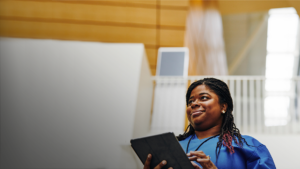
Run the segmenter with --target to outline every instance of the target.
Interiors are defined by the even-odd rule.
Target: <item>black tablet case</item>
[[[152,154],[152,157],[150,167],[152,169],[159,164],[162,160],[166,160],[168,164],[164,166],[163,169],[166,169],[170,167],[173,167],[173,169],[194,169],[194,168],[185,153],[178,141],[173,133],[164,133],[162,134],[146,137],[134,139],[131,140],[131,145],[134,150],[144,165],[148,154]]]

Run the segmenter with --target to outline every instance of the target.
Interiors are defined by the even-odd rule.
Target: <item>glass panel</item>
[[[281,96],[270,96],[265,99],[265,111],[264,109],[265,115],[265,125],[268,126],[273,126],[286,125],[289,118],[288,116],[289,104],[289,97]],[[275,105],[277,106],[274,106]]]
[[[268,53],[275,52],[294,52],[296,43],[296,36],[269,36],[267,40],[267,49]]]
[[[271,9],[269,12],[270,15],[268,21],[267,55],[266,58],[266,79],[265,83],[266,95],[264,111],[265,117],[265,126],[275,126],[284,125],[288,124],[289,117],[288,112],[290,104],[289,95],[291,95],[294,90],[292,87],[292,80],[294,68],[294,64],[296,56],[298,46],[296,46],[298,39],[297,40],[298,32],[298,26],[299,18],[295,9],[293,8],[283,8],[279,9]]]
[[[266,77],[269,78],[280,78],[278,77],[285,78],[291,78],[293,74],[294,56],[295,55],[290,54],[286,54],[282,53],[284,54],[268,54],[266,60]]]

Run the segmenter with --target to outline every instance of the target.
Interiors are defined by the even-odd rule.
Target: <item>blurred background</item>
[[[234,103],[234,112],[235,122],[242,134],[251,135],[267,146],[273,157],[277,168],[285,168],[296,169],[300,168],[299,154],[300,150],[300,96],[299,92],[300,84],[299,70],[300,35],[299,19],[300,1],[296,0],[248,0],[88,0],[0,0],[0,118],[1,133],[0,138],[0,169],[17,169],[21,168],[32,169],[133,169],[142,168],[142,165],[130,146],[130,139],[165,132],[183,133],[188,122],[185,116],[185,92],[190,83],[205,77],[215,77],[221,79],[228,84]],[[173,55],[181,49],[185,50],[185,57],[182,61],[182,74],[161,74],[161,70],[170,70],[169,66],[175,63]],[[173,52],[166,62],[171,64],[163,64],[163,57],[168,52]],[[159,49],[168,47],[166,51]]]

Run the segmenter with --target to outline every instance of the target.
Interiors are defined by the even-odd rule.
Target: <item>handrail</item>
[[[300,80],[300,76],[297,76],[289,78],[284,77],[268,78],[264,76],[250,76],[252,75],[244,76],[237,75],[223,76],[212,76],[204,75],[202,76],[189,76],[185,77],[179,76],[152,76],[152,80],[163,79],[183,79],[190,80],[208,78],[210,77],[218,79],[227,80],[264,80],[268,79],[273,80]]]

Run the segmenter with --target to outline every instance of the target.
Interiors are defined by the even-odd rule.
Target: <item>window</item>
[[[294,91],[292,77],[296,75],[296,69],[298,60],[299,50],[298,39],[299,27],[299,18],[295,9],[293,8],[282,8],[278,9],[272,9],[269,11],[268,28],[267,48],[266,65],[266,82],[265,87],[266,91],[265,106],[265,126],[274,126],[285,125],[289,122],[290,118],[289,112],[292,100],[291,96]]]

